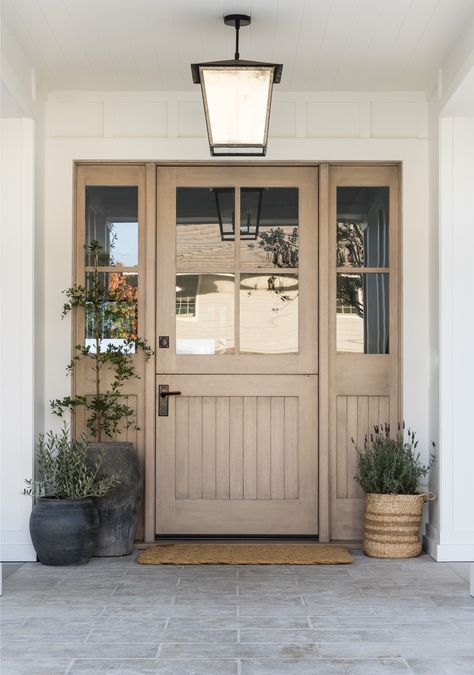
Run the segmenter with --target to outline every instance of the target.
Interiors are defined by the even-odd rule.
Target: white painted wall
[[[471,204],[474,182],[474,18],[458,37],[439,74],[438,91],[433,94],[429,104],[430,134],[431,273],[430,278],[431,300],[431,432],[437,443],[437,462],[431,483],[439,498],[430,505],[430,516],[425,538],[425,549],[436,559],[442,561],[474,561],[474,492],[471,485],[474,472],[473,436],[472,431],[474,364],[472,341],[474,333],[474,320],[468,252],[474,244],[474,212]]]
[[[21,494],[25,478],[31,477],[33,472],[33,446],[38,424],[34,401],[43,398],[42,389],[42,324],[41,311],[35,312],[43,285],[41,279],[42,265],[36,265],[35,258],[41,250],[41,198],[36,198],[41,191],[43,153],[42,98],[36,90],[35,72],[21,47],[10,32],[6,23],[1,21],[1,120],[0,124],[1,158],[0,192],[1,206],[0,257],[0,446],[1,468],[0,527],[0,560],[37,560],[30,540],[28,523],[33,501]]]
[[[0,426],[1,458],[1,504],[0,519],[1,541],[0,560],[36,560],[36,555],[30,541],[28,525],[32,499],[21,495],[25,478],[32,477],[33,463],[34,414],[33,409],[34,375],[34,146],[34,121],[24,118],[1,119],[1,181],[0,287],[2,291],[0,305],[1,326],[0,341],[0,379],[2,383],[0,402],[1,417]]]
[[[436,517],[428,529],[427,541],[430,553],[438,560],[474,560],[474,492],[472,485],[474,473],[473,426],[474,395],[473,391],[474,373],[474,311],[472,269],[469,252],[474,248],[474,212],[472,205],[474,178],[474,115],[470,117],[442,117],[440,121],[439,142],[440,151],[439,162],[440,207],[439,212],[439,255],[440,269],[439,312],[439,491],[440,495]]]

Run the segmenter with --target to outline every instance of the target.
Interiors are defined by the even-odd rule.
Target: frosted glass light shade
[[[266,150],[274,73],[274,66],[247,67],[243,68],[204,65],[199,67],[199,72],[211,154],[216,155],[265,155]]]

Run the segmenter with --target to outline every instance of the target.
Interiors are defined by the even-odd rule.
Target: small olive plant
[[[74,413],[81,406],[86,412],[86,429],[96,441],[102,442],[104,437],[113,438],[119,427],[137,429],[134,413],[122,391],[123,383],[132,378],[137,378],[132,358],[134,352],[141,350],[147,361],[153,353],[146,341],[137,335],[136,306],[136,295],[123,276],[111,269],[109,283],[105,282],[100,275],[99,266],[110,261],[97,240],[93,240],[84,247],[92,263],[92,272],[88,273],[86,285],[74,285],[64,291],[68,301],[63,306],[62,319],[72,311],[83,310],[88,334],[91,338],[89,344],[79,344],[74,347],[74,355],[67,368],[68,375],[72,373],[80,361],[90,362],[93,393],[69,396],[51,401],[52,412],[60,417],[66,412]],[[111,372],[113,377],[108,387],[104,382]],[[120,340],[108,340],[114,335]]]
[[[24,480],[27,486],[24,490],[25,495],[37,497],[54,497],[58,499],[75,500],[87,497],[102,497],[119,484],[115,474],[107,475],[102,472],[105,450],[100,450],[94,462],[91,462],[88,452],[86,436],[84,432],[78,440],[71,438],[68,428],[65,424],[59,433],[51,432],[39,435],[37,444],[35,457],[39,470],[39,480],[29,479]]]
[[[412,495],[417,494],[423,485],[423,480],[435,463],[435,457],[432,453],[427,464],[422,463],[420,454],[417,450],[418,443],[415,432],[409,429],[405,432],[405,425],[399,426],[395,436],[391,435],[390,425],[386,424],[380,426],[376,425],[370,435],[365,437],[364,446],[360,449],[352,438],[357,450],[358,464],[355,479],[366,493]]]

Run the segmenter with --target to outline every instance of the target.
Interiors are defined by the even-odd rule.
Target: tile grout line
[[[65,670],[63,675],[68,675],[68,672],[69,674],[74,663],[75,659],[71,659],[68,664]]]
[[[406,665],[408,669],[407,673],[412,674],[410,675],[415,675],[415,672],[411,667],[406,657],[401,657],[401,661]]]
[[[94,630],[94,628],[91,628],[88,633],[82,644],[86,644],[88,642],[89,638]]]

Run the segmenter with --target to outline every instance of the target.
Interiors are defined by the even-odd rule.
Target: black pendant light
[[[239,31],[242,26],[248,26],[251,21],[250,16],[238,14],[224,16],[224,23],[234,27],[236,31],[236,47],[234,60],[230,60],[193,64],[191,66],[193,82],[201,85],[211,156],[264,156],[266,152],[273,83],[280,83],[283,65],[241,60],[239,52]]]

